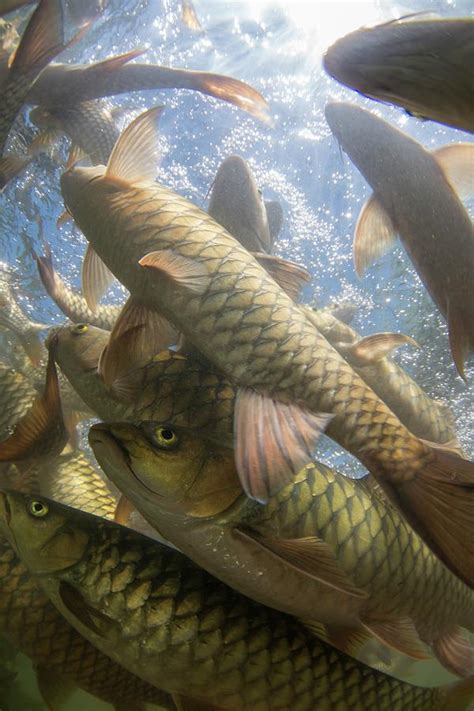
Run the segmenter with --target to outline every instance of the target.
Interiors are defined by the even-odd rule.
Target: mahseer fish
[[[322,642],[289,616],[262,606],[242,596],[197,567],[183,555],[121,526],[48,500],[9,492],[0,495],[0,515],[2,531],[53,602],[71,623],[101,650],[147,681],[172,694],[179,705],[183,695],[194,709],[193,701],[235,711],[253,708],[265,711],[295,707],[302,711],[327,710],[346,706],[349,694],[351,708],[367,711],[429,711],[467,708],[472,696],[472,679],[451,687],[434,689],[415,687],[367,667]]]
[[[318,463],[310,463],[263,507],[246,498],[239,484],[232,451],[197,433],[151,422],[138,426],[122,423],[94,424],[88,439],[103,470],[163,537],[216,577],[253,599],[308,621],[312,619],[328,624],[332,635],[347,649],[367,633],[403,652],[419,658],[426,655],[421,640],[432,647],[437,657],[448,669],[466,677],[474,673],[474,651],[463,637],[458,626],[474,630],[474,591],[454,576],[385,499],[370,495],[362,482],[345,477]]]
[[[0,170],[5,170],[2,160],[7,160],[11,163],[12,157],[2,157],[10,130],[17,115],[23,105],[27,100],[28,94],[41,72],[51,60],[70,44],[63,41],[63,14],[60,0],[40,0],[30,19],[17,48],[8,58],[2,57],[5,66],[0,78],[0,89],[2,96],[2,100],[0,108]]]
[[[111,330],[123,307],[119,305],[108,305],[98,304],[94,310],[90,309],[84,296],[76,290],[66,284],[58,273],[55,268],[51,251],[49,244],[45,244],[45,254],[40,256],[34,253],[34,257],[37,263],[38,271],[42,282],[47,292],[64,314],[75,323],[85,323],[106,330]]]
[[[18,338],[33,364],[37,366],[45,353],[42,342],[39,337],[39,333],[50,327],[48,325],[37,323],[28,318],[21,309],[11,286],[6,279],[0,278],[0,326],[13,332]]]
[[[100,274],[100,260],[132,294],[115,325],[101,361],[101,373],[109,386],[140,361],[145,362],[162,348],[177,342],[182,336],[239,387],[236,400],[234,425],[237,468],[246,493],[261,501],[290,481],[298,469],[309,459],[322,428],[367,466],[415,527],[454,570],[471,581],[472,571],[466,557],[465,540],[473,541],[471,512],[474,492],[474,465],[449,451],[434,448],[412,435],[330,344],[259,262],[210,216],[173,191],[154,182],[157,109],[152,109],[134,120],[117,141],[107,167],[75,168],[63,174],[61,182],[65,202],[96,256],[95,274]],[[104,283],[100,278],[89,285],[98,298]]]
[[[324,67],[329,74],[342,83],[368,97],[400,106],[416,117],[433,120],[465,131],[474,132],[474,71],[474,22],[472,18],[457,19],[453,18],[429,20],[413,19],[405,22],[403,18],[370,28],[362,28],[340,39],[328,49],[324,58]]]
[[[92,164],[106,164],[119,133],[110,109],[102,102],[96,101],[89,101],[74,105],[45,107],[39,106],[30,111],[30,120],[41,129],[60,131],[68,136],[72,142],[72,146],[81,149],[82,153],[90,158]]]
[[[375,115],[355,105],[335,102],[326,106],[326,117],[332,131],[344,150],[362,173],[374,191],[362,209],[357,222],[354,240],[354,257],[356,269],[359,275],[378,257],[385,252],[399,235],[405,248],[421,279],[448,324],[451,352],[458,372],[464,377],[464,360],[474,348],[474,300],[472,296],[472,275],[474,271],[474,226],[457,193],[472,194],[474,171],[474,144],[456,144],[445,146],[432,154],[411,138]]]
[[[11,430],[23,416],[25,416],[37,396],[37,391],[26,377],[22,373],[18,372],[7,363],[0,362],[0,440],[4,439],[10,434]]]

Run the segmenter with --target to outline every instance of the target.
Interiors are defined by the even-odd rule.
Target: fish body
[[[73,623],[104,649],[146,678],[173,694],[184,694],[192,699],[239,711],[246,709],[286,709],[293,705],[304,711],[344,708],[350,692],[351,708],[369,711],[424,709],[433,711],[446,705],[446,689],[419,689],[364,666],[318,640],[291,618],[252,602],[211,577],[179,553],[119,526],[43,499],[37,501],[10,492],[1,498],[2,527],[11,540],[14,531],[17,549],[48,594]],[[32,539],[29,509],[42,519],[42,560],[25,550],[25,535]],[[51,549],[52,535],[60,547],[66,533],[69,543],[60,556]]]
[[[5,363],[0,363],[0,440],[5,438],[16,424],[27,412],[30,408],[37,395],[37,391],[31,384],[28,379],[9,365]]]
[[[64,314],[75,323],[85,323],[106,330],[111,330],[123,306],[99,304],[94,312],[90,309],[83,295],[67,285],[55,269],[50,248],[47,246],[45,256],[35,256],[41,280],[48,294]]]
[[[329,74],[342,83],[370,98],[400,106],[415,116],[436,121],[465,131],[474,132],[474,107],[472,99],[474,92],[474,22],[471,18],[459,19],[424,20],[407,22],[395,21],[370,28],[362,28],[338,40],[326,53],[323,66]]]
[[[12,289],[6,280],[0,280],[0,326],[13,332],[18,338],[33,364],[38,365],[41,359],[44,354],[44,350],[38,334],[49,327],[32,321],[26,316],[18,304]]]
[[[220,166],[212,185],[208,213],[247,249],[252,252],[271,252],[272,242],[264,200],[251,170],[247,162],[239,156],[230,156],[224,160]]]
[[[54,129],[59,130],[67,135],[75,146],[79,147],[90,157],[92,164],[106,164],[113,147],[118,137],[119,132],[109,109],[102,103],[95,101],[89,101],[70,106],[53,106],[48,108],[40,106],[33,109],[30,113],[30,119],[34,124],[43,129]]]
[[[342,476],[320,463],[310,463],[263,507],[245,497],[239,486],[231,451],[198,434],[155,423],[141,424],[107,423],[93,426],[88,437],[102,469],[161,535],[213,575],[250,598],[308,621],[314,618],[335,629],[366,630],[404,653],[420,654],[420,640],[432,646],[440,661],[457,674],[474,674],[474,651],[460,633],[459,626],[474,630],[474,591],[453,575],[385,499],[370,495],[362,482]],[[412,624],[413,638],[407,641],[404,631],[407,620]],[[334,571],[325,559],[329,550],[334,560]],[[348,579],[337,578],[335,571],[343,570]],[[384,630],[384,624],[391,628],[391,638]]]
[[[355,241],[355,257],[359,272],[376,255],[380,254],[398,234],[419,276],[448,324],[451,349],[454,361],[460,374],[464,374],[464,359],[474,348],[474,300],[472,296],[471,280],[474,269],[474,227],[468,214],[436,157],[411,138],[378,117],[355,105],[340,103],[326,106],[326,117],[333,133],[343,148],[374,190],[374,196],[370,211],[365,212],[365,222],[360,216]]]
[[[277,486],[289,481],[295,472],[295,461],[301,464],[307,459],[318,429],[332,417],[327,432],[368,467],[430,543],[458,571],[466,568],[465,550],[458,550],[459,531],[446,541],[446,528],[470,527],[473,521],[468,512],[474,491],[473,465],[454,455],[436,450],[414,437],[309,321],[303,312],[240,244],[201,209],[162,185],[139,179],[139,175],[154,169],[153,153],[156,110],[139,116],[124,132],[115,147],[107,167],[76,168],[62,175],[61,184],[66,205],[100,259],[132,295],[115,326],[107,348],[112,355],[111,342],[115,332],[117,345],[114,362],[110,359],[109,378],[123,354],[123,346],[137,343],[152,356],[167,324],[172,324],[193,345],[240,388],[235,420],[235,443],[239,474],[248,493],[263,502]],[[461,515],[447,518],[438,514],[446,495]],[[121,341],[117,334],[126,335],[133,332],[134,339]],[[130,141],[137,151],[131,156],[129,152]]]

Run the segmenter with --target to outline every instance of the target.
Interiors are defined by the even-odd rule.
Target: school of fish
[[[360,306],[345,299],[322,306],[303,302],[314,277],[309,265],[276,256],[286,216],[280,200],[262,195],[251,160],[228,153],[209,187],[207,210],[171,187],[161,163],[160,124],[173,109],[152,100],[134,105],[134,92],[191,89],[246,112],[270,134],[277,120],[263,95],[246,82],[224,74],[147,63],[145,46],[82,65],[69,59],[113,7],[105,0],[3,0],[0,9],[0,200],[8,200],[9,188],[44,161],[61,162],[61,214],[54,228],[38,212],[31,223],[39,238],[27,247],[37,282],[64,318],[32,320],[24,302],[17,269],[0,262],[0,711],[24,711],[14,704],[17,651],[30,659],[44,710],[66,711],[78,689],[118,711],[144,711],[149,707],[178,711],[467,711],[474,709],[474,463],[465,456],[450,403],[437,400],[392,357],[395,350],[422,347],[409,333],[361,333],[352,325]],[[326,74],[361,95],[405,109],[411,121],[430,120],[458,129],[461,140],[432,150],[374,112],[368,102],[328,101],[323,112],[329,132],[350,160],[346,174],[359,170],[371,191],[353,225],[353,268],[359,278],[399,239],[424,288],[447,326],[438,339],[467,388],[474,343],[474,230],[468,204],[474,188],[474,110],[474,19],[430,19],[416,14],[353,32],[330,45],[322,59]],[[59,261],[54,245],[66,221],[87,240],[87,249],[74,265]],[[324,463],[324,434],[357,460],[364,473],[359,479]],[[450,683],[419,684],[401,670],[410,665],[435,664],[454,675]],[[181,0],[177,17],[185,31],[204,37],[206,28],[190,0]],[[118,281],[123,303],[103,303],[104,294]],[[80,265],[82,289],[74,288],[71,274]],[[126,106],[111,105],[107,99],[125,94]]]

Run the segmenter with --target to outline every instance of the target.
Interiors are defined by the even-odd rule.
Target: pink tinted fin
[[[236,465],[243,488],[249,497],[264,503],[275,493],[291,481],[297,472],[310,460],[317,440],[334,415],[328,414],[314,414],[295,405],[276,401],[249,388],[238,388],[237,392],[234,417],[234,441]]]
[[[436,160],[441,167],[448,181],[461,200],[470,200],[474,195],[474,144],[470,143],[458,143],[446,145],[432,152]]]
[[[246,111],[261,121],[271,126],[273,125],[273,120],[270,114],[268,103],[260,93],[251,86],[234,78],[222,75],[197,71],[187,71],[187,87],[201,92],[233,104]]]
[[[82,268],[82,286],[84,297],[89,308],[94,312],[97,310],[98,302],[103,295],[112,283],[115,277],[89,243],[84,257]]]
[[[37,685],[42,698],[46,705],[46,707],[52,711],[59,711],[70,697],[77,687],[76,683],[68,676],[61,676],[58,672],[56,666],[50,669],[42,665],[36,665],[35,668]]]
[[[122,493],[119,500],[114,513],[114,521],[119,524],[124,526],[128,525],[130,515],[135,509],[131,501]]]
[[[65,166],[65,171],[72,169],[77,163],[89,157],[87,153],[80,147],[75,143],[71,144],[67,159]]]
[[[297,571],[312,578],[322,584],[330,587],[342,593],[359,598],[367,599],[367,592],[356,586],[341,566],[334,554],[332,547],[317,537],[308,537],[296,539],[283,539],[264,537],[249,529],[244,529],[236,527],[233,532],[234,536],[245,541],[247,545],[256,548],[260,547],[266,550],[271,554]]]
[[[258,252],[252,254],[255,258],[287,294],[295,301],[299,299],[301,291],[304,287],[311,279],[310,273],[303,267],[294,262],[267,254]]]
[[[462,309],[455,310],[448,303],[448,311],[447,315],[450,346],[453,360],[459,375],[466,381],[464,366],[464,362],[468,353],[474,349],[474,344],[470,342],[469,327],[469,319],[464,313]]]
[[[454,573],[470,586],[474,588],[474,539],[473,532],[474,510],[474,463],[448,451],[438,448],[431,448],[432,460],[418,471],[412,479],[395,485],[395,497],[399,507],[412,525],[432,549]]]
[[[14,178],[18,176],[29,164],[32,160],[32,156],[27,155],[23,156],[10,154],[0,158],[0,191]]]
[[[130,297],[123,308],[112,330],[108,344],[99,362],[99,371],[106,385],[111,386],[119,378],[129,371],[139,367],[150,361],[156,353],[177,342],[177,330],[163,317]]]
[[[354,262],[357,275],[361,278],[367,268],[379,257],[385,253],[396,239],[396,231],[391,219],[376,197],[372,194],[362,208],[356,225],[354,238],[353,251]]]
[[[119,187],[124,188],[136,182],[147,181],[153,182],[155,180],[158,161],[158,119],[164,107],[159,106],[151,109],[141,114],[128,125],[117,140],[111,153],[103,180],[109,180]]]
[[[33,139],[28,147],[27,152],[31,158],[35,157],[41,153],[46,152],[57,142],[58,142],[62,134],[56,129],[48,129],[43,131]]]
[[[373,635],[366,629],[353,627],[348,628],[326,625],[326,640],[332,645],[349,655],[356,656],[364,646],[368,642],[373,639]]]
[[[27,73],[35,67],[39,70],[55,57],[64,47],[63,42],[63,13],[61,0],[41,0],[32,14],[18,46],[14,54],[10,56],[10,72]]]
[[[412,337],[401,334],[385,332],[387,333],[379,333],[368,336],[346,346],[341,346],[347,354],[361,364],[370,364],[378,362],[390,354],[394,349],[407,344],[419,348],[418,344]]]
[[[147,267],[154,269],[177,284],[186,288],[195,293],[200,294],[206,290],[210,282],[210,276],[204,264],[193,259],[185,257],[170,250],[159,250],[150,253],[141,258],[139,261],[140,266]]]
[[[362,625],[367,632],[383,643],[407,655],[420,660],[427,659],[431,657],[425,646],[420,639],[417,631],[413,622],[410,618],[402,617],[398,617],[392,620],[373,621],[369,619],[362,620]]]
[[[460,628],[454,627],[451,631],[445,633],[435,640],[432,646],[437,658],[443,666],[455,674],[464,677],[468,677],[474,675],[474,649],[468,640],[463,637]]]

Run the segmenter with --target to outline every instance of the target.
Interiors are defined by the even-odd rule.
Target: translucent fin
[[[235,528],[232,534],[246,541],[249,545],[262,547],[297,571],[312,578],[317,581],[340,592],[351,596],[366,599],[367,592],[356,586],[339,564],[330,545],[316,537],[308,537],[296,539],[283,539],[263,537],[248,529]]]
[[[73,218],[70,212],[66,209],[61,213],[56,222],[56,226],[58,229],[64,224],[68,222],[73,220]]]
[[[364,646],[368,642],[373,639],[373,635],[369,631],[362,628],[342,628],[326,625],[326,640],[332,645],[349,655],[356,656]]]
[[[0,158],[0,190],[2,190],[10,181],[16,177],[29,165],[32,160],[32,156],[22,156],[10,154]]]
[[[102,61],[95,63],[86,69],[86,71],[94,74],[98,71],[113,72],[119,69],[132,60],[142,55],[146,52],[146,49],[136,49],[106,59]]]
[[[81,148],[76,144],[72,143],[70,148],[65,166],[65,171],[72,169],[77,163],[87,158],[88,158],[88,154]]]
[[[53,298],[56,292],[56,274],[53,261],[51,249],[49,243],[44,243],[45,256],[38,256],[35,252],[33,255],[36,261],[40,277],[47,293]]]
[[[0,461],[23,461],[34,456],[39,457],[46,455],[59,454],[67,443],[67,433],[63,421],[58,377],[54,359],[50,351],[47,367],[45,390],[42,396],[36,400],[31,408],[22,419],[18,422],[12,435],[0,444]]]
[[[123,182],[124,186],[143,181],[155,181],[158,160],[157,154],[158,142],[158,136],[157,121],[164,107],[155,107],[141,114],[128,125],[116,142],[109,159],[104,178],[112,178],[113,182],[117,184],[117,179]]]
[[[374,334],[363,338],[352,344],[347,345],[344,350],[359,363],[364,364],[370,364],[375,363],[386,357],[395,349],[403,345],[408,344],[419,348],[418,343],[411,337],[401,334],[387,332]]]
[[[55,129],[48,129],[43,131],[33,139],[28,148],[27,152],[30,157],[34,157],[40,154],[48,151],[52,148],[62,135],[62,133]]]
[[[433,154],[449,182],[461,200],[468,200],[474,198],[474,144],[468,143],[457,143],[444,146],[434,151]]]
[[[36,665],[35,669],[38,688],[43,699],[47,707],[50,711],[61,711],[63,706],[77,687],[74,681],[69,677],[58,675],[57,668],[49,669],[42,665]]]
[[[367,620],[362,622],[363,627],[372,635],[378,639],[383,643],[407,655],[417,659],[427,659],[431,657],[421,641],[414,625],[410,618],[404,618],[398,617],[392,620],[375,621]]]
[[[456,683],[444,686],[439,688],[441,699],[440,711],[472,711],[474,703],[474,675]]]
[[[432,460],[411,479],[398,485],[395,493],[399,506],[417,531],[422,535],[426,542],[451,570],[470,586],[474,587],[474,538],[472,531],[474,516],[474,463],[440,448],[431,448]]]
[[[184,24],[190,29],[197,31],[201,31],[202,27],[197,16],[195,9],[191,0],[182,0],[182,10],[181,17]]]
[[[468,640],[464,638],[459,628],[453,628],[449,633],[445,633],[435,641],[432,646],[437,658],[444,667],[456,674],[463,677],[468,677],[474,675],[474,649]]]
[[[210,282],[210,276],[204,264],[193,259],[185,257],[170,250],[159,250],[146,255],[139,260],[139,264],[144,267],[148,267],[156,270],[179,285],[184,287],[195,293],[201,294],[206,290]]]
[[[84,257],[82,268],[82,288],[84,297],[89,308],[94,312],[97,310],[98,302],[112,283],[115,277],[89,243]]]
[[[163,317],[130,297],[121,312],[112,330],[108,344],[99,362],[99,371],[106,385],[110,386],[119,378],[129,371],[146,364],[158,352],[168,346],[176,343],[177,337],[176,329]]]
[[[40,365],[42,359],[45,355],[45,349],[43,343],[35,332],[31,331],[27,334],[18,334],[22,345],[32,364],[36,367]]]
[[[114,514],[114,521],[120,525],[127,526],[129,521],[129,517],[135,508],[131,501],[123,494],[122,494],[116,507]]]
[[[356,225],[355,232],[353,250],[354,262],[357,275],[361,278],[365,271],[375,260],[386,252],[395,240],[397,235],[391,219],[377,199],[372,194],[362,208]]]
[[[206,94],[233,104],[246,111],[268,125],[273,125],[273,121],[269,112],[268,104],[261,94],[251,86],[241,81],[226,76],[204,72],[193,71],[189,73],[189,78],[186,84],[188,88],[194,89]]]
[[[263,503],[286,484],[290,482],[299,469],[310,460],[317,439],[333,416],[328,414],[315,414],[304,410],[295,405],[282,403],[248,388],[239,388],[237,392],[234,419],[234,440],[236,463],[242,485],[248,496]]]
[[[279,201],[265,201],[265,205],[272,246],[278,237],[283,223],[283,210]]]
[[[12,60],[10,70],[11,72],[26,73],[36,67],[40,69],[55,57],[63,48],[63,14],[61,0],[42,0],[38,5],[33,13],[23,34],[20,42]]]
[[[464,362],[468,354],[474,347],[470,339],[470,328],[472,331],[472,326],[467,315],[459,308],[455,310],[448,303],[448,311],[447,315],[450,347],[453,361],[460,376],[466,381]]]
[[[310,273],[303,267],[294,262],[267,254],[258,252],[252,254],[256,259],[287,294],[294,300],[298,300],[304,287],[311,279]]]

